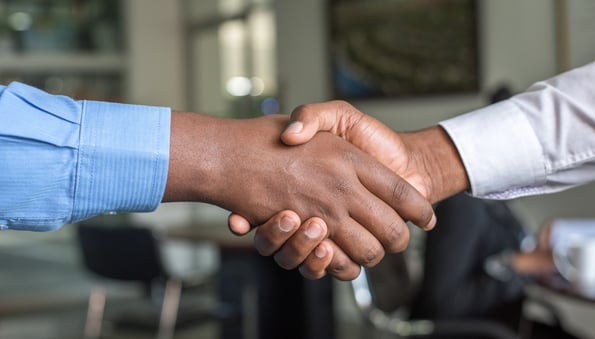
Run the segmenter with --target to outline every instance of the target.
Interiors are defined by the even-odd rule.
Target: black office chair
[[[180,309],[180,295],[183,290],[206,288],[210,280],[208,276],[188,284],[170,275],[163,263],[159,239],[150,227],[137,227],[129,225],[119,225],[109,226],[91,223],[83,223],[78,226],[78,238],[83,261],[85,268],[99,277],[120,281],[136,282],[140,284],[149,303],[117,315],[113,320],[117,326],[133,327],[157,330],[159,339],[172,337],[175,327],[192,324],[212,319],[215,312],[201,305],[192,305],[184,309]],[[88,324],[92,329],[88,329],[87,337],[97,337],[101,327],[96,323],[102,321],[105,295],[101,296],[101,289],[96,289],[90,298]]]
[[[367,323],[374,328],[397,338],[433,338],[444,337],[465,339],[470,338],[516,339],[519,337],[505,326],[495,322],[477,319],[461,320],[447,320],[413,319],[408,317],[408,306],[412,300],[413,290],[412,281],[409,277],[409,272],[403,253],[389,254],[378,265],[371,269],[363,268],[359,276],[351,284],[356,305],[363,315]]]

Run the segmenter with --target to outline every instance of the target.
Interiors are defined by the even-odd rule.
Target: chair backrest
[[[149,283],[155,279],[166,276],[158,243],[155,235],[149,227],[137,227],[129,225],[118,225],[110,226],[88,223],[78,225],[78,236],[83,262],[88,270],[100,276],[113,279]]]

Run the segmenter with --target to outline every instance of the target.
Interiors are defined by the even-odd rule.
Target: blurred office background
[[[0,80],[4,85],[16,79],[52,92],[80,98],[157,105],[230,117],[246,117],[277,113],[288,113],[299,104],[329,100],[336,96],[331,67],[331,5],[339,2],[312,0],[291,1],[287,0],[87,0],[0,0]],[[473,39],[473,86],[454,91],[442,89],[434,92],[378,95],[348,99],[358,108],[398,130],[418,129],[486,105],[491,92],[504,84],[514,92],[522,91],[534,82],[595,60],[595,5],[589,0],[471,0],[473,13],[471,30],[466,31]],[[83,266],[76,224],[67,226],[54,233],[1,232],[0,240],[0,338],[79,338],[83,336],[89,294],[100,280],[107,287],[107,297],[125,304],[140,294],[134,285],[99,278]],[[218,276],[223,260],[219,245],[235,244],[239,240],[227,234],[226,222],[227,212],[205,204],[166,204],[153,213],[98,217],[94,222],[103,225],[130,223],[145,225],[169,239],[161,244],[167,269],[186,276]],[[595,197],[595,186],[588,185],[557,194],[519,199],[513,202],[525,223],[535,231],[543,221],[553,217],[595,218],[591,203]],[[334,337],[349,338],[348,328],[362,321],[353,304],[349,283],[330,280],[333,292]],[[593,305],[551,296],[552,300],[566,313],[570,326],[586,338],[593,337]],[[256,298],[254,289],[246,288],[240,298],[248,308],[239,311],[244,318],[243,337],[258,338],[258,319],[247,317]],[[218,338],[222,331],[216,320],[197,323],[197,329],[177,332],[176,337]],[[167,235],[171,228],[189,226],[206,230],[191,241]],[[206,303],[218,304],[219,286],[206,286],[212,295]],[[148,333],[127,332],[123,337],[152,337]],[[392,6],[400,1],[369,1],[375,5]],[[119,337],[116,330],[104,332],[105,337]],[[240,241],[243,251],[247,251],[245,242]],[[416,250],[415,238],[410,249]]]

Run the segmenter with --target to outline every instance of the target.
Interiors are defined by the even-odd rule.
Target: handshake
[[[229,218],[229,227],[234,234],[243,235],[256,227],[254,245],[261,255],[273,256],[280,266],[287,269],[299,268],[302,275],[311,279],[321,278],[327,273],[343,280],[355,279],[362,266],[369,267],[376,265],[383,257],[385,252],[398,252],[405,249],[409,240],[408,220],[427,231],[437,223],[431,204],[468,188],[468,179],[458,153],[444,130],[438,126],[415,132],[397,133],[342,100],[299,106],[290,117],[280,115],[240,120],[230,120],[179,112],[172,113],[171,150],[185,149],[185,152],[171,152],[170,168],[199,163],[201,167],[169,172],[164,201],[178,199],[183,196],[190,200],[205,201],[233,211]],[[202,140],[210,140],[207,144],[188,139],[199,128]],[[182,131],[187,128],[194,131],[187,134]]]
[[[156,107],[87,101],[79,102],[63,96],[55,96],[17,82],[0,88],[0,186],[9,194],[0,199],[0,229],[47,231],[107,212],[137,212],[154,210],[161,201],[195,201],[213,204],[233,212],[229,219],[231,231],[242,236],[255,227],[255,246],[261,254],[270,255],[284,268],[299,268],[304,276],[315,279],[329,273],[340,279],[355,279],[362,265],[368,267],[378,264],[385,252],[403,251],[409,242],[408,221],[424,229],[431,229],[436,222],[431,204],[468,189],[475,197],[499,199],[556,192],[594,181],[595,113],[595,62],[533,85],[526,91],[501,102],[443,121],[438,125],[412,132],[396,132],[345,102],[337,101],[300,106],[289,116],[278,115],[249,119],[229,119]]]

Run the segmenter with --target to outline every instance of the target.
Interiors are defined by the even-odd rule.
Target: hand
[[[279,266],[286,269],[294,269],[298,263],[305,263],[298,268],[303,276],[310,279],[316,279],[321,278],[326,274],[326,270],[332,260],[338,261],[342,258],[333,255],[333,243],[330,239],[320,242],[326,238],[327,230],[326,224],[322,219],[315,217],[308,220],[300,226],[301,220],[294,211],[284,211],[277,214],[255,230],[254,241],[255,247],[262,256],[272,256]],[[338,278],[349,279],[355,277],[359,274],[359,265],[352,263],[349,258],[345,258],[350,264],[337,262],[333,265],[345,268],[334,273]],[[244,221],[244,219],[232,213],[231,218],[237,217]]]
[[[552,254],[552,252],[536,248],[534,251],[525,253],[526,252],[516,252],[512,259],[512,267],[517,274],[529,276],[546,276],[556,272]]]
[[[537,237],[537,243],[535,249],[530,252],[518,252],[513,256],[512,263],[513,269],[520,274],[538,276],[545,276],[556,272],[550,240],[552,224],[554,220],[552,219],[543,223]]]
[[[332,101],[324,103],[300,106],[292,114],[292,122],[280,137],[287,145],[298,145],[307,142],[319,131],[328,131],[345,139],[376,158],[412,184],[419,192],[433,203],[446,197],[467,189],[469,185],[466,173],[454,146],[444,131],[438,126],[417,132],[397,134],[375,119],[362,113],[348,103],[341,101]],[[355,263],[346,261],[342,249],[334,246],[334,255],[342,258],[342,260],[333,260],[326,270],[337,277],[337,272],[348,271],[353,272]],[[250,229],[250,224],[239,215],[231,215],[229,221],[230,229],[237,234],[246,234]],[[301,249],[295,245],[289,248],[296,254],[291,257],[295,259],[304,257],[307,246]],[[303,271],[308,270],[320,274],[318,267],[302,268],[309,265],[306,261],[301,267]],[[431,229],[435,223],[434,219],[425,229]],[[300,262],[292,262],[290,266],[297,266]],[[260,237],[267,237],[262,233]]]
[[[329,231],[325,234],[351,258],[362,265],[374,265],[382,258],[385,249],[392,252],[402,250],[410,238],[404,218],[426,226],[433,218],[433,211],[430,204],[411,186],[380,163],[351,145],[328,133],[320,133],[308,143],[297,147],[288,147],[281,144],[278,137],[288,120],[287,116],[271,116],[254,119],[230,120],[176,111],[172,116],[170,168],[164,201],[186,200],[212,203],[242,215],[252,225],[260,224],[272,217],[275,212],[291,209],[302,219],[317,217],[324,218]]]
[[[325,221],[315,217],[307,220],[300,225],[300,218],[292,211],[282,211],[255,229],[254,246],[262,256],[272,256],[279,266],[286,269],[293,269],[299,266],[300,273],[306,278],[314,280],[322,278],[328,273],[341,280],[351,280],[357,277],[361,269],[360,265],[356,263],[330,239],[324,238],[327,228]],[[247,223],[240,215],[230,214],[230,224],[237,223]],[[232,221],[235,217],[239,220]]]
[[[468,178],[457,151],[450,139],[442,128],[438,126],[414,132],[397,133],[379,121],[361,112],[347,102],[341,101],[332,101],[300,106],[293,111],[291,117],[292,122],[284,131],[281,138],[286,145],[299,145],[307,142],[317,133],[321,131],[328,131],[346,140],[383,163],[397,174],[407,181],[432,203],[437,202],[447,197],[465,190],[469,188]]]
[[[346,102],[340,101],[333,101],[324,103],[300,106],[292,114],[292,122],[282,135],[282,140],[289,145],[297,145],[305,143],[319,131],[328,131],[345,139],[376,158],[412,184],[420,193],[433,202],[438,201],[448,196],[466,189],[469,185],[466,174],[454,147],[443,130],[437,127],[417,132],[397,134],[389,128],[373,118],[362,113]],[[235,234],[246,234],[250,229],[250,225],[238,215],[230,215],[229,226]],[[342,265],[335,267],[335,261],[329,265],[329,270],[336,273],[346,269]],[[294,246],[293,251],[299,252],[293,258],[302,258],[304,253]],[[341,255],[341,249],[335,247],[335,255]],[[435,220],[425,228],[433,227]],[[348,271],[354,271],[352,266]],[[294,262],[291,266],[299,264]],[[436,168],[435,172],[429,171]]]

